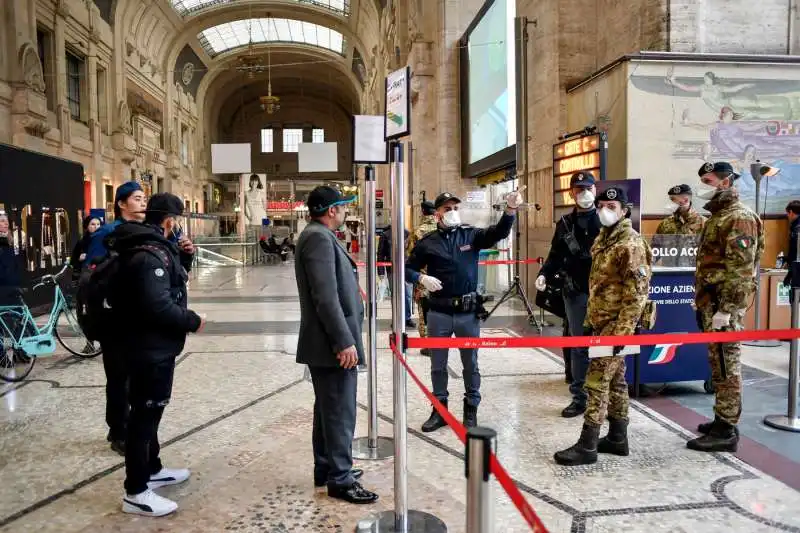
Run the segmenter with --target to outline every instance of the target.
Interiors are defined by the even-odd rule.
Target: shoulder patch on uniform
[[[646,266],[642,265],[637,269],[637,273],[641,278],[647,277],[648,273],[648,270]]]
[[[154,271],[155,276],[160,278],[164,276],[165,274],[165,273],[164,269],[160,268],[156,268]]]
[[[742,249],[746,249],[750,248],[753,244],[753,239],[747,236],[737,237],[736,242],[737,246]]]

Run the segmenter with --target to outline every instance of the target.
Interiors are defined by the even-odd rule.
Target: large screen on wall
[[[515,0],[488,0],[467,30],[461,41],[462,158],[464,165],[464,173],[469,177],[484,174],[513,164],[515,156],[516,134],[516,97],[514,29]]]

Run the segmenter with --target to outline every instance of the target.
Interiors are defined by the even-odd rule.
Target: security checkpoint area
[[[458,2],[338,0],[33,0],[0,3],[0,22],[8,37],[0,46],[0,469],[0,533],[158,532],[321,533],[800,533],[800,16],[796,0],[765,0],[757,18],[743,1],[715,3],[464,0]]]

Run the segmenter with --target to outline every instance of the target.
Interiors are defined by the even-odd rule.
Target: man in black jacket
[[[178,245],[168,239],[177,240],[180,233],[179,219],[183,213],[183,201],[170,193],[161,193],[153,196],[148,203],[144,224],[129,222],[121,224],[106,239],[107,248],[119,254],[119,269],[115,276],[110,302],[119,323],[133,325],[115,332],[119,336],[130,381],[129,398],[131,409],[127,433],[125,459],[126,467],[125,494],[122,507],[124,512],[152,516],[162,516],[177,510],[177,504],[156,494],[152,489],[185,481],[190,475],[187,469],[164,469],[159,457],[160,449],[157,432],[164,409],[170,399],[176,358],[184,348],[187,333],[201,331],[204,322],[197,314],[187,308],[187,270],[181,263],[189,265],[191,257],[181,260]]]
[[[327,485],[328,495],[357,505],[376,502],[378,496],[360,485],[358,481],[364,471],[352,468],[352,441],[356,423],[357,371],[356,366],[364,361],[362,334],[364,307],[359,288],[356,264],[336,237],[334,231],[344,223],[347,203],[353,202],[331,187],[319,186],[308,195],[307,204],[312,220],[301,233],[296,245],[295,270],[299,296],[301,315],[296,361],[309,366],[315,395],[312,440],[314,456],[314,483],[318,488]]]
[[[385,228],[381,234],[376,256],[377,262],[392,262],[392,227],[390,225]],[[404,291],[406,302],[405,315],[406,327],[412,329],[418,326],[412,319],[411,298],[411,287],[406,283],[404,283]],[[378,272],[386,275],[389,282],[390,290],[394,291],[394,282],[392,272],[392,267],[379,267]],[[407,245],[410,234],[408,230],[404,228],[404,243]]]
[[[583,324],[587,309],[591,263],[591,248],[602,227],[595,209],[594,202],[596,193],[594,176],[589,172],[582,171],[574,174],[570,181],[570,194],[577,204],[573,212],[562,217],[557,224],[548,256],[535,283],[537,290],[544,290],[548,279],[561,272],[565,280],[563,294],[570,336],[583,336]],[[587,395],[583,389],[589,364],[588,348],[570,348],[568,360],[571,367],[572,381],[569,388],[573,398],[570,404],[562,412],[563,417],[571,418],[582,414],[586,409]]]
[[[783,282],[787,286],[796,288],[800,287],[800,272],[796,272],[798,266],[796,263],[798,250],[797,241],[800,234],[800,200],[792,200],[786,207],[787,218],[790,224],[788,253],[785,258],[786,266],[788,272]]]

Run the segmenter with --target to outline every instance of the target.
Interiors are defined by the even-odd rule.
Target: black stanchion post
[[[496,448],[497,431],[484,427],[468,428],[465,455],[465,471],[467,479],[467,510],[466,533],[489,533],[493,532],[492,494],[491,487],[490,457]]]

